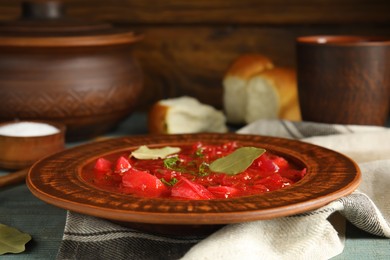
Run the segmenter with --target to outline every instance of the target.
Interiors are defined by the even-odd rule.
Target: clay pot
[[[17,120],[43,120],[58,121],[64,123],[67,128],[67,140],[78,140],[94,137],[105,133],[113,128],[133,111],[142,88],[142,72],[139,64],[131,53],[132,44],[140,40],[140,36],[126,30],[115,28],[108,24],[85,22],[69,18],[65,15],[64,6],[61,2],[39,1],[22,3],[22,14],[19,20],[4,24],[0,28],[0,121]]]

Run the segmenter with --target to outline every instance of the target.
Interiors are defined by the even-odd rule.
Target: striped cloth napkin
[[[242,134],[255,134],[297,139],[326,147],[346,154],[357,162],[362,172],[362,182],[357,191],[316,210],[297,215],[269,220],[241,223],[228,225],[207,237],[171,237],[145,233],[117,225],[108,221],[68,211],[62,243],[56,259],[181,259],[185,260],[222,259],[328,259],[343,252],[345,238],[343,233],[346,219],[359,228],[372,234],[390,238],[390,193],[386,192],[390,184],[390,129],[373,126],[335,125],[305,122],[296,122],[276,120],[259,120],[237,131]]]

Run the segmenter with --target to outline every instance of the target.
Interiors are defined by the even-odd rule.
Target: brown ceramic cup
[[[307,36],[297,38],[297,69],[299,100],[303,120],[308,121],[343,124],[374,125],[384,125],[389,115],[390,91],[390,39],[377,37],[349,36]]]

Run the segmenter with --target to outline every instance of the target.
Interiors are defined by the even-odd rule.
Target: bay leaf
[[[244,171],[252,164],[254,160],[261,156],[266,150],[261,148],[251,147],[241,147],[236,150],[232,153],[226,156],[220,158],[214,161],[210,164],[209,169],[214,172],[223,173],[230,175],[235,175]]]
[[[178,147],[172,147],[168,146],[160,148],[150,148],[144,145],[143,145],[131,153],[131,156],[133,156],[138,159],[145,159],[143,160],[150,159],[163,159],[167,158],[167,156],[180,152],[181,149]]]
[[[25,249],[25,244],[29,241],[31,240],[31,236],[27,233],[23,233],[16,229],[3,224],[0,224],[0,255],[2,255],[6,253],[19,253],[24,251]]]

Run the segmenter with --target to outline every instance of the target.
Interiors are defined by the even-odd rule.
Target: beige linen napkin
[[[264,135],[298,139],[339,151],[354,159],[358,163],[362,173],[362,183],[354,193],[333,202],[317,210],[293,216],[269,220],[228,225],[197,244],[181,259],[185,260],[224,259],[328,259],[341,253],[344,247],[344,237],[342,225],[344,218],[340,219],[340,214],[358,227],[370,233],[381,236],[390,237],[390,194],[386,192],[390,184],[390,129],[373,126],[334,125],[305,122],[295,122],[275,120],[260,120],[241,129],[237,133]]]

